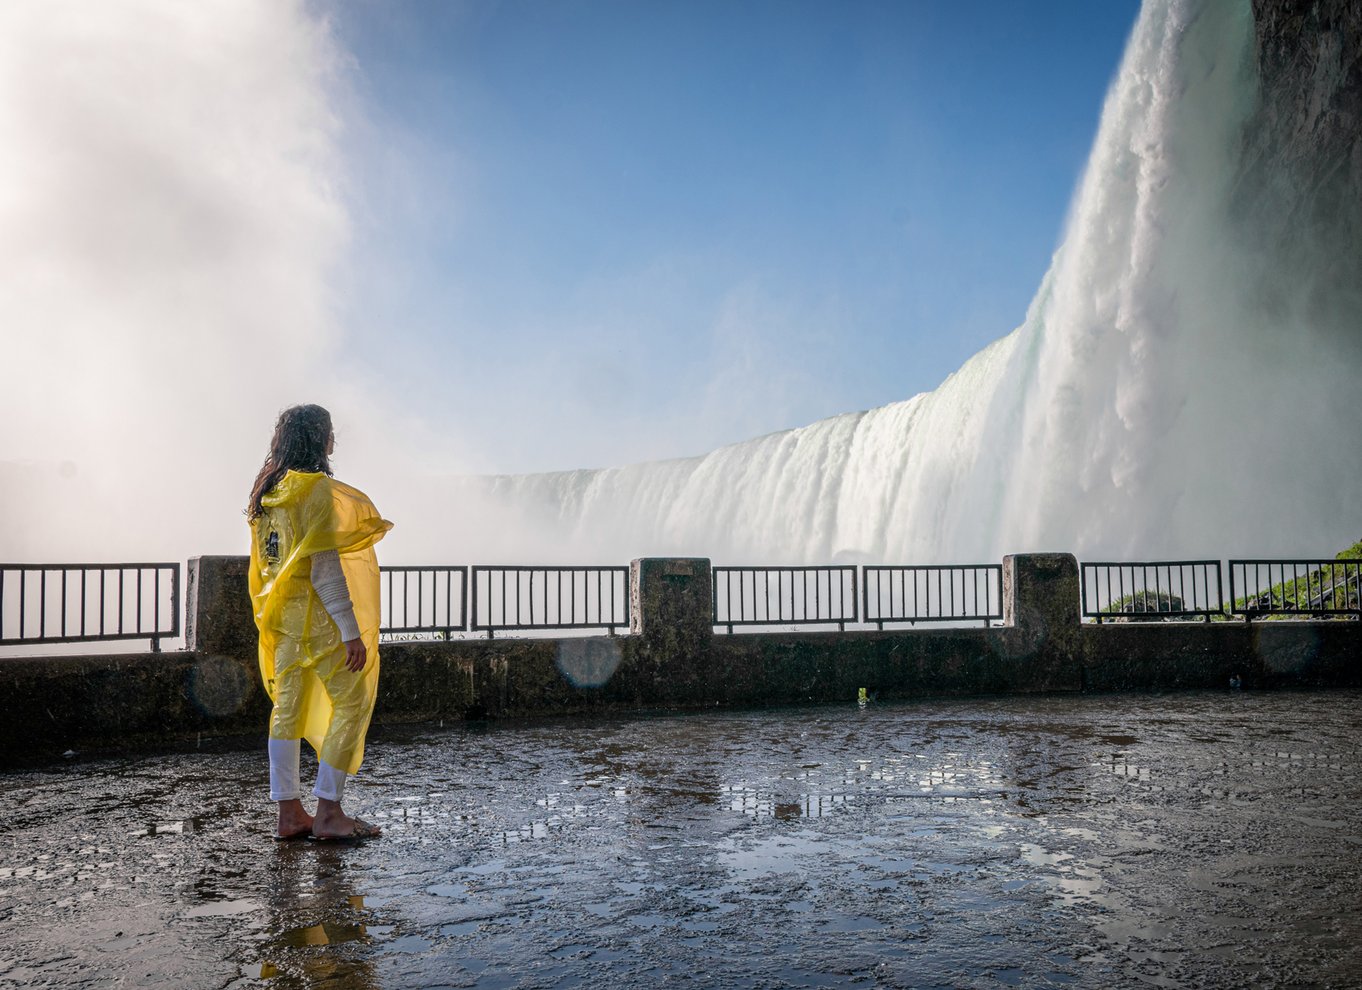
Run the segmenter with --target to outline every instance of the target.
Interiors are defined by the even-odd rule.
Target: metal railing
[[[813,625],[836,624],[841,631],[847,622],[858,622],[857,568],[853,566],[830,565],[826,566],[719,566],[712,567],[713,625],[726,627],[730,634],[735,626],[753,625]]]
[[[470,626],[474,631],[486,631],[489,637],[500,630],[606,628],[611,636],[618,627],[628,628],[630,621],[629,567],[625,566],[497,566],[480,565],[472,567]]]
[[[0,564],[0,645],[90,642],[149,638],[152,652],[160,652],[160,639],[180,636],[180,563]]]
[[[1250,621],[1255,617],[1271,615],[1322,615],[1353,614],[1362,618],[1362,560],[1317,559],[1233,559],[1229,561],[1231,612]]]
[[[1081,595],[1083,616],[1096,619],[1098,623],[1112,619],[1129,620],[1202,617],[1205,621],[1224,613],[1223,589],[1220,562],[1216,560],[1113,562],[1094,562],[1081,564]]]
[[[380,596],[384,618],[380,626],[380,635],[389,637],[407,634],[428,634],[437,638],[450,639],[453,632],[468,630],[467,606],[468,566],[380,566]]]
[[[1002,618],[1002,566],[995,564],[974,565],[866,565],[863,569],[864,619],[883,630],[885,622],[956,621],[983,621],[986,626]]]

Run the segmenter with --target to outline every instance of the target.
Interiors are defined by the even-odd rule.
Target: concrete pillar
[[[258,640],[249,600],[248,581],[248,556],[199,556],[187,561],[185,626],[186,648],[194,654],[183,692],[203,716],[226,731],[264,728],[270,704],[260,683],[257,646]]]
[[[631,561],[631,633],[655,639],[673,635],[707,642],[712,637],[713,621],[712,580],[711,563],[709,558],[644,558]]]
[[[1070,553],[1010,554],[1003,559],[1003,598],[1006,654],[1018,664],[1012,673],[1012,689],[1027,691],[1052,691],[1081,690],[1083,662],[1079,568],[1075,557]]]
[[[249,558],[245,556],[202,556],[189,558],[186,583],[186,649],[200,654],[225,656],[255,664],[257,653],[257,632],[249,602],[248,575]]]
[[[708,558],[643,558],[631,562],[631,633],[639,638],[634,653],[640,702],[646,697],[667,699],[670,704],[692,704],[706,702],[717,696],[712,645],[713,636],[712,565]]]

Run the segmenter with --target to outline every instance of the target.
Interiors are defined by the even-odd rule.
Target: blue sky
[[[352,232],[343,313],[350,334],[396,404],[448,439],[464,470],[549,471],[684,455],[841,412],[882,405],[934,387],[971,355],[1021,322],[1054,250],[1138,5],[1128,0],[1019,3],[400,2],[369,0],[321,7],[351,58],[341,84]]]

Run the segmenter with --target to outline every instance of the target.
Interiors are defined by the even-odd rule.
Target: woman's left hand
[[[346,659],[345,664],[348,670],[355,672],[361,672],[367,663],[367,650],[361,637],[344,642],[346,650]]]

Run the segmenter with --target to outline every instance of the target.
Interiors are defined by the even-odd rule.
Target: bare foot
[[[319,798],[317,812],[311,823],[311,833],[315,838],[332,839],[360,839],[376,837],[382,833],[380,828],[358,818],[346,815],[338,802]]]
[[[312,833],[314,821],[313,815],[309,815],[299,798],[278,802],[278,823],[275,835],[276,839],[283,840],[301,837]]]

